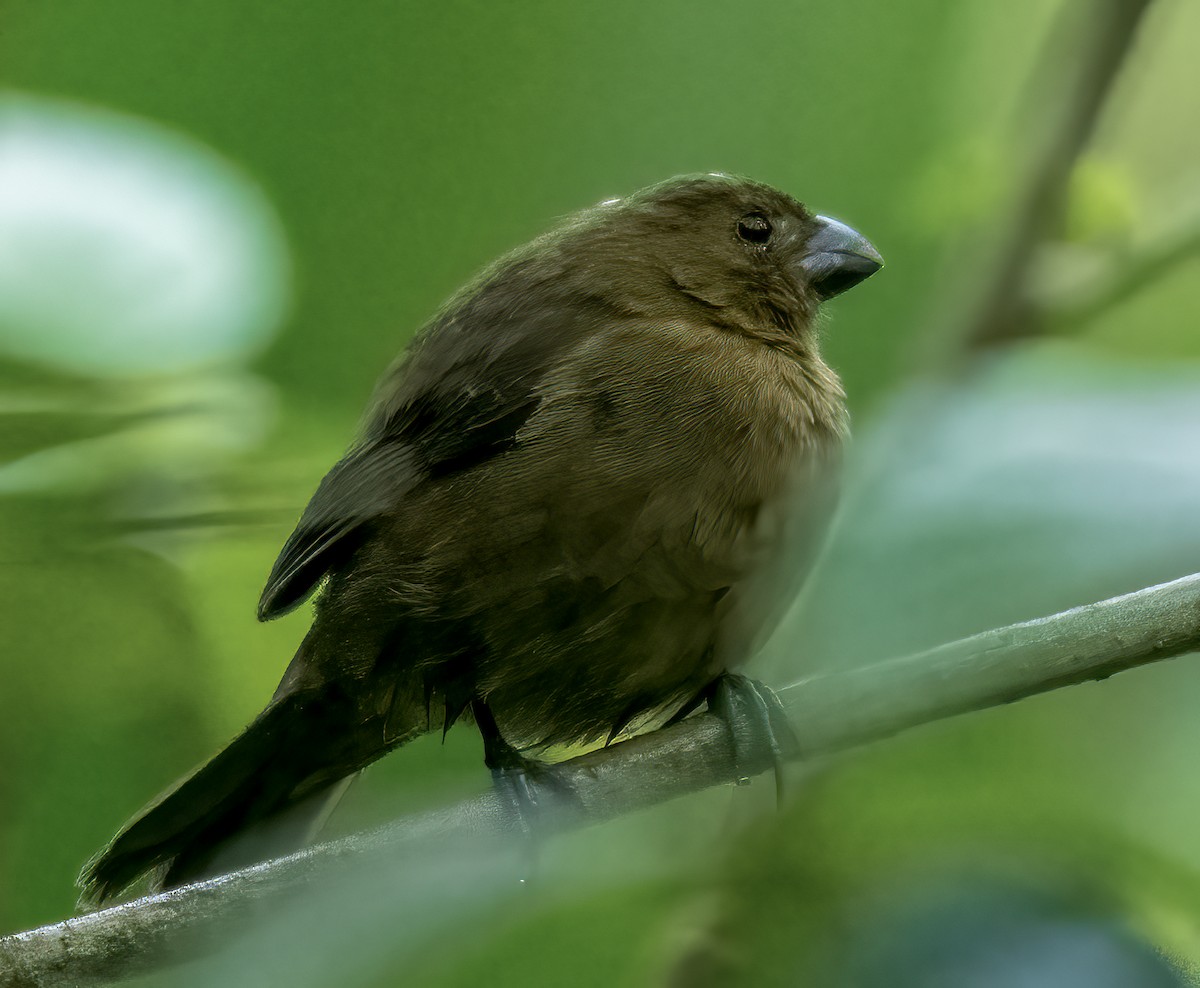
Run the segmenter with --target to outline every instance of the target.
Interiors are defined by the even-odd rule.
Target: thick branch
[[[850,672],[824,674],[800,682],[780,692],[807,755],[848,748],[910,727],[1093,679],[1200,648],[1200,574],[1046,618],[990,631],[924,652]],[[449,808],[399,821],[375,833],[350,837],[239,872],[0,940],[0,988],[95,984],[157,967],[228,941],[268,902],[330,869],[411,848],[416,843],[503,834],[511,825],[513,815],[489,793]],[[731,743],[725,724],[705,713],[673,727],[578,757],[555,768],[579,800],[551,819],[556,828],[575,827],[604,820],[730,781],[734,773]]]

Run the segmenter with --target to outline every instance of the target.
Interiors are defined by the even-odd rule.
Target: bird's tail
[[[393,734],[389,744],[373,731],[372,751],[365,751],[354,713],[326,691],[320,695],[304,692],[279,695],[232,743],[141,811],[85,867],[79,879],[82,906],[97,906],[149,871],[156,875],[155,886],[168,888],[296,849],[312,839],[315,819],[323,816],[322,806],[345,791],[344,780],[379,755],[417,733],[415,729]]]

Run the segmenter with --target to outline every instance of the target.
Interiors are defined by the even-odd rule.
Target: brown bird
[[[865,238],[766,185],[722,175],[680,177],[589,209],[497,261],[447,303],[380,384],[361,438],[323,480],[270,573],[258,610],[263,621],[287,613],[321,586],[312,625],[268,706],[231,744],[132,820],[80,876],[86,901],[102,902],[149,870],[168,888],[266,852],[232,840],[276,821],[271,850],[306,840],[305,820],[354,772],[423,732],[471,717],[484,737],[486,763],[521,813],[536,796],[536,766],[522,752],[553,744],[592,742],[690,712],[705,700],[732,715],[739,746],[770,742],[772,694],[729,670],[742,663],[807,566],[833,504],[835,463],[848,426],[841,385],[819,354],[815,320],[819,305],[877,271],[883,261]]]

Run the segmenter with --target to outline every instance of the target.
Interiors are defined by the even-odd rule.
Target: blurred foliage
[[[1028,345],[952,386],[909,386],[918,341],[965,273],[973,245],[1004,219],[1030,74],[1058,2],[663,3],[304,3],[9,0],[0,14],[0,91],[30,119],[71,128],[71,167],[20,172],[98,182],[109,239],[82,236],[81,209],[36,214],[12,179],[14,119],[1,113],[0,286],[22,302],[0,310],[0,930],[24,928],[69,914],[76,870],[133,810],[232,735],[262,706],[304,630],[304,615],[259,627],[253,609],[261,583],[304,500],[348,441],[373,380],[439,302],[480,265],[574,209],[679,172],[727,170],[769,181],[866,232],[889,261],[881,277],[830,306],[826,350],[848,387],[858,435],[845,508],[821,570],[768,648],[759,671],[780,684],[824,664],[863,662],[1195,571],[1200,287],[1194,258],[1064,339]],[[145,984],[667,984],[1030,985],[1177,984],[1160,954],[1200,964],[1200,856],[1192,839],[1200,805],[1193,772],[1200,674],[1189,659],[924,730],[826,765],[796,785],[785,813],[767,813],[762,792],[709,793],[552,844],[527,888],[503,853],[430,856],[285,909],[228,954]],[[1075,278],[1116,277],[1128,251],[1154,244],[1200,201],[1200,129],[1179,125],[1180,94],[1196,91],[1200,6],[1161,0],[1074,182],[1064,238],[1038,265],[1051,294]],[[335,830],[352,830],[485,786],[477,737],[462,730],[417,742],[372,769],[337,812]],[[20,154],[64,155],[58,131],[24,127]],[[140,161],[137,183],[105,187],[116,161]],[[157,302],[125,325],[121,303],[128,298]],[[110,271],[123,273],[118,292],[90,294]],[[42,320],[36,304],[59,295],[71,302]]]

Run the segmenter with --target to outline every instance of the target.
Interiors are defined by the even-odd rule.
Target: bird
[[[268,705],[229,745],[135,816],[86,866],[80,877],[84,905],[101,905],[147,874],[158,889],[186,883],[264,852],[237,848],[239,839],[277,823],[272,848],[311,840],[311,822],[362,768],[419,735],[473,720],[483,739],[485,764],[521,814],[536,804],[541,752],[549,745],[594,744],[685,716],[705,703],[736,721],[735,745],[768,741],[777,752],[777,702],[770,690],[737,673],[810,567],[836,501],[838,464],[849,427],[844,389],[821,355],[821,305],[878,271],[883,259],[864,236],[769,185],[721,173],[683,175],[580,211],[494,262],[448,300],[381,379],[354,445],[322,480],[270,572],[257,609],[261,621],[287,614],[315,595],[312,623]]]

